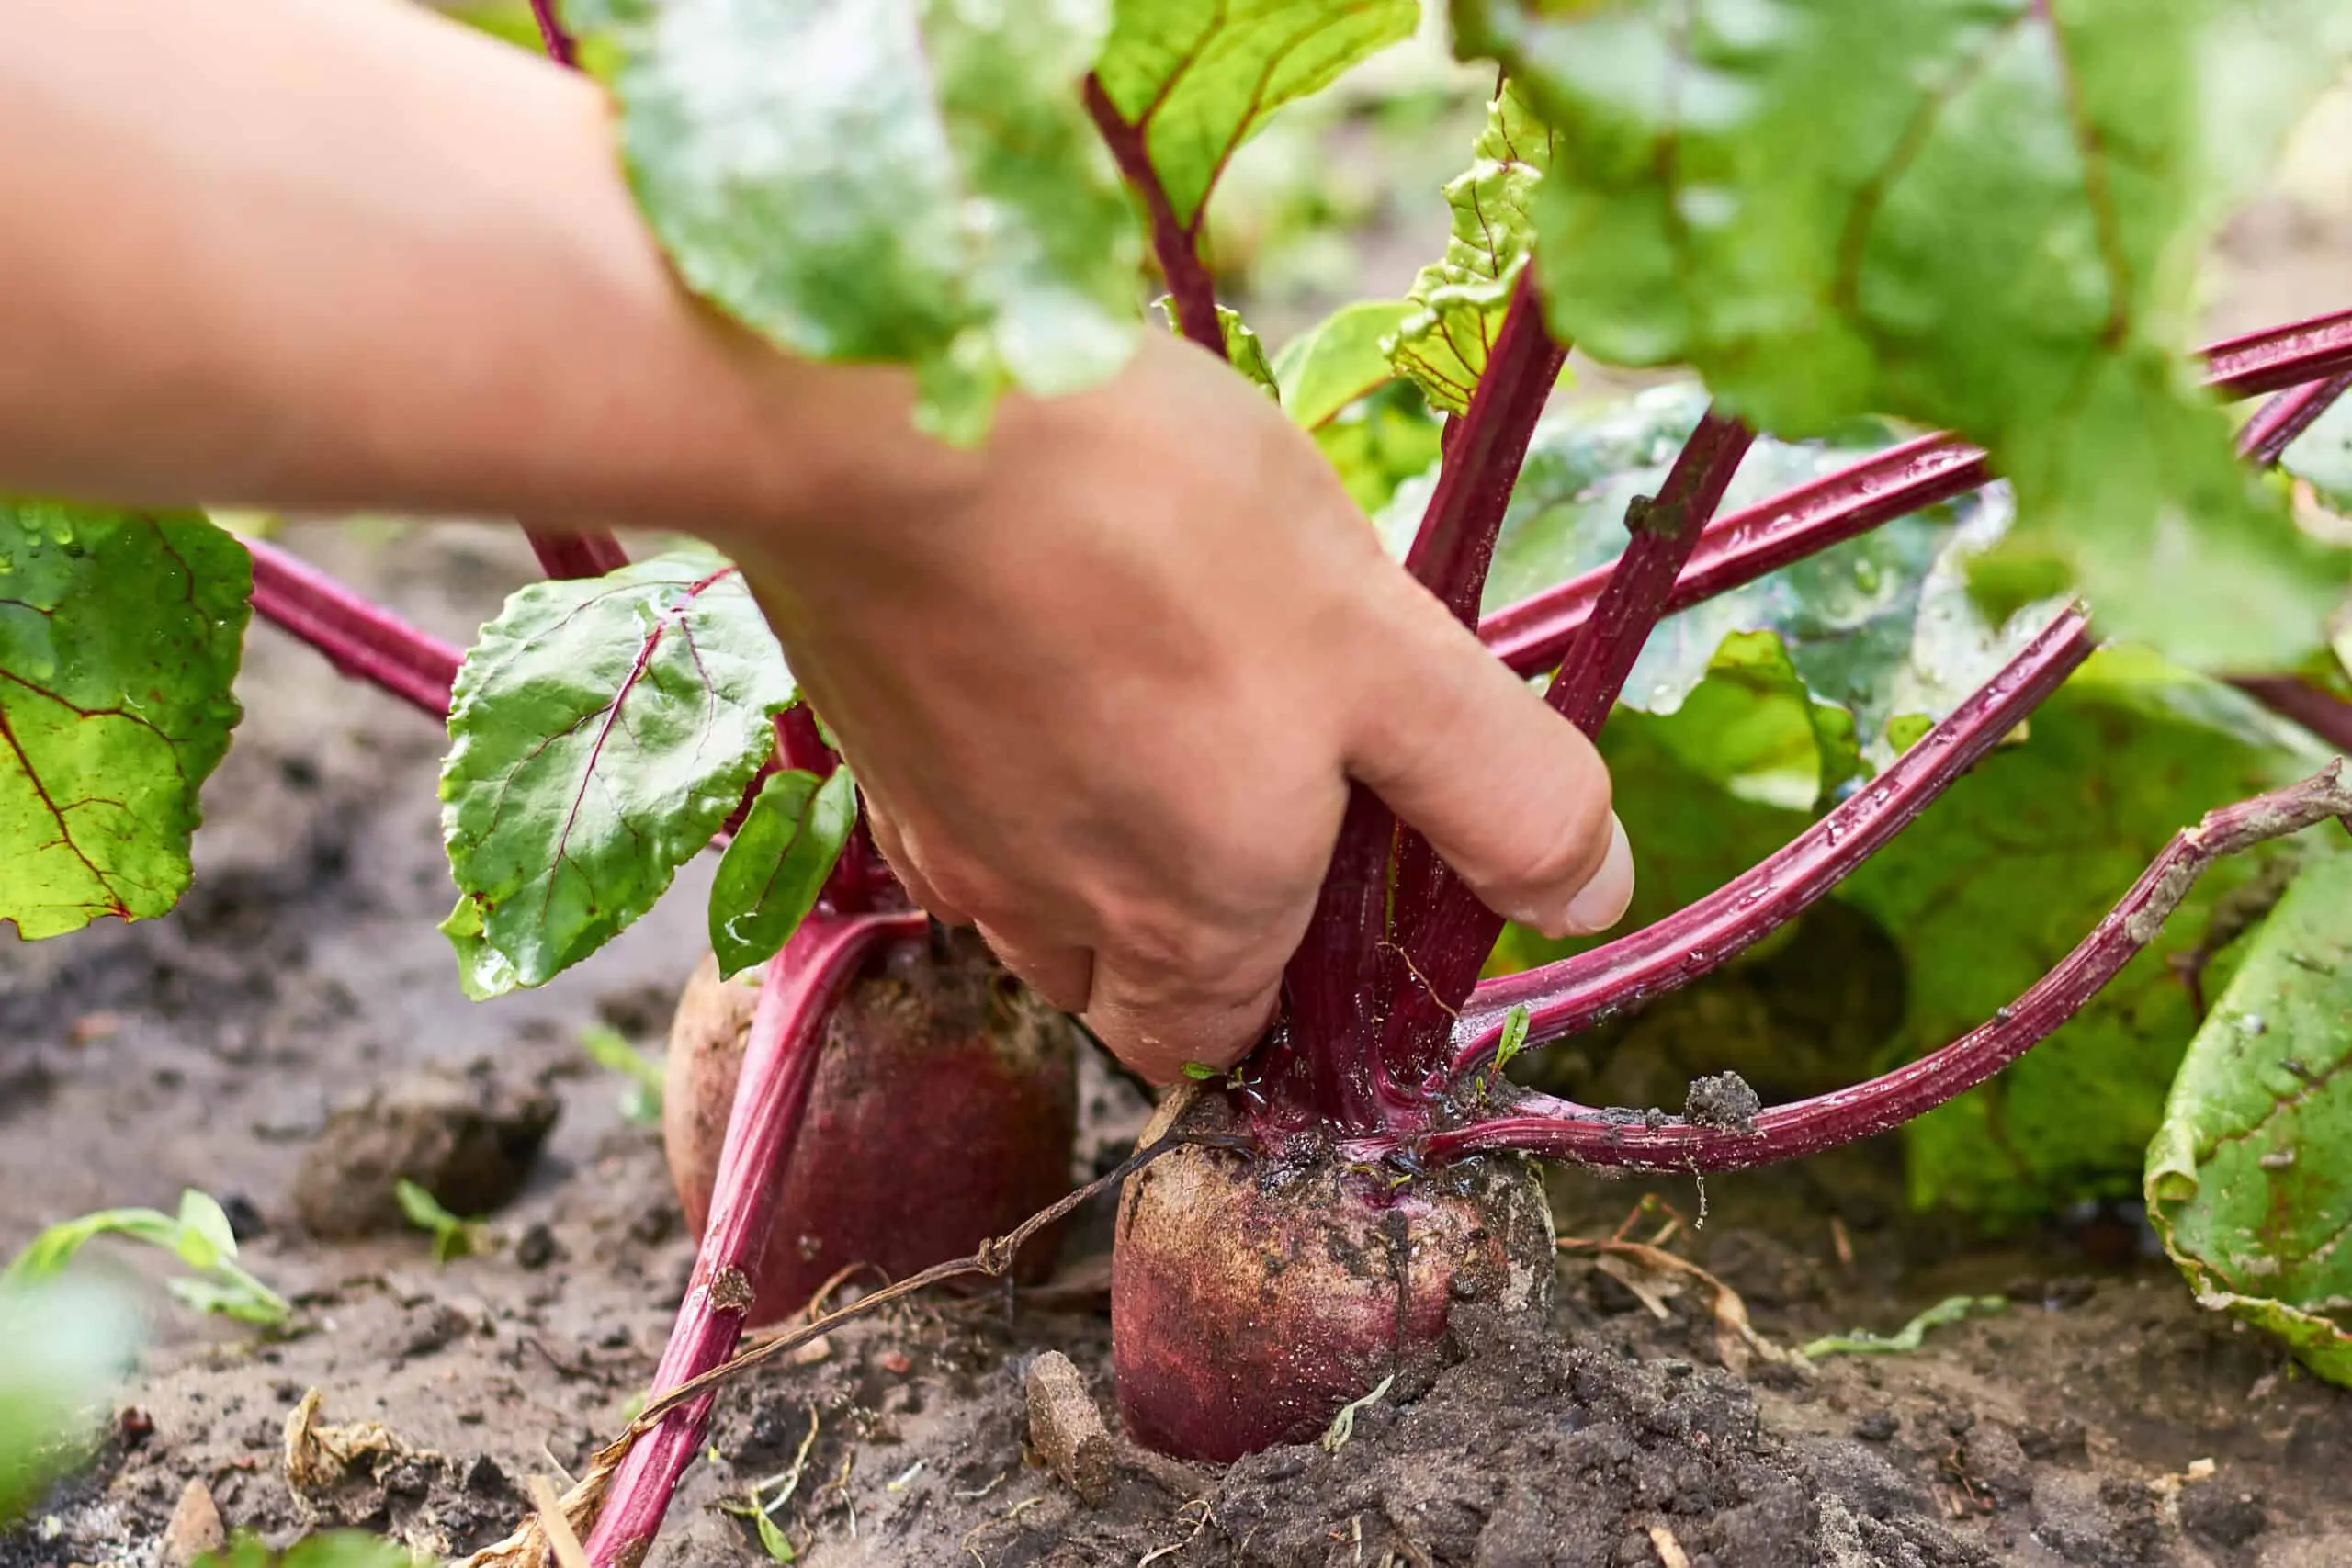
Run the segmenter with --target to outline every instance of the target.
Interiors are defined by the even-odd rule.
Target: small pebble
[[[1899,1431],[1899,1419],[1889,1412],[1880,1411],[1868,1414],[1856,1420],[1852,1429],[1854,1437],[1861,1440],[1871,1442],[1885,1442],[1891,1440]]]

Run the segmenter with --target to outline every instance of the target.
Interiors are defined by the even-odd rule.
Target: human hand
[[[834,471],[867,473],[829,518],[730,537],[802,681],[859,772],[880,844],[915,898],[944,921],[977,924],[1003,961],[1152,1080],[1172,1080],[1187,1061],[1228,1066],[1252,1045],[1275,1008],[1283,966],[1306,928],[1352,777],[1422,831],[1491,907],[1555,935],[1605,929],[1629,902],[1633,868],[1597,753],[1387,558],[1321,457],[1261,394],[1191,344],[1153,334],[1113,385],[1054,402],[1008,400],[982,452],[949,453],[888,421]]]

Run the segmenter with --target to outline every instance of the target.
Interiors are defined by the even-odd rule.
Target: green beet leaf
[[[855,824],[857,812],[855,785],[848,768],[842,767],[822,781],[806,771],[784,770],[769,776],[721,859],[709,898],[709,937],[723,978],[773,957],[813,908]]]
[[[198,791],[224,753],[241,710],[232,694],[249,609],[251,559],[242,544],[196,513],[141,513],[37,502],[0,502],[0,916],[28,940],[72,932],[106,915],[133,920],[170,910],[190,882],[189,840],[199,820]]]
[[[1489,107],[1488,123],[1474,146],[1472,167],[1447,185],[1444,193],[1452,213],[1450,236],[1442,260],[1420,270],[1409,296],[1419,310],[1400,322],[1386,349],[1396,369],[1419,384],[1433,406],[1452,413],[1465,412],[1534,237],[1531,210],[1535,191],[1552,161],[1558,138],[1533,114],[1518,90],[1507,82]]]
[[[2352,552],[2322,548],[2233,460],[2227,425],[2184,354],[2196,254],[2219,220],[2252,185],[2301,110],[2352,55],[2352,8],[2326,0],[2250,6],[2225,0],[1782,0],[1604,1],[1534,9],[1510,0],[1454,0],[1462,50],[1499,60],[1557,133],[1557,153],[1536,202],[1539,279],[1555,329],[1602,360],[1634,365],[1690,364],[1743,418],[1784,435],[1817,433],[1852,413],[1885,412],[1953,428],[1985,445],[2017,488],[2021,525],[1986,566],[1986,590],[2009,603],[2078,581],[2106,626],[2199,667],[2289,666],[2312,651],[2352,571]]]
[[[567,10],[607,58],[621,113],[621,143],[639,204],[689,287],[793,353],[818,360],[910,364],[922,379],[921,423],[964,443],[984,434],[995,395],[1009,384],[1047,396],[1096,384],[1118,370],[1131,350],[1139,236],[1134,213],[1082,104],[1079,86],[1102,39],[1105,18],[1090,0],[1012,7],[937,0],[877,0],[863,6],[808,0],[582,0]]]
[[[1287,343],[1275,357],[1272,368],[1283,407],[1299,427],[1311,431],[1321,429],[1350,406],[1383,387],[1396,376],[1383,344],[1417,309],[1410,300],[1362,300],[1344,305]]]
[[[1342,409],[1311,432],[1317,447],[1332,465],[1351,499],[1368,514],[1381,515],[1408,481],[1430,475],[1442,454],[1442,426],[1418,389],[1408,381],[1392,379]],[[1426,499],[1426,486],[1416,492]]]
[[[1996,749],[1842,886],[1839,897],[1872,916],[1903,950],[1907,1008],[1890,1058],[1906,1059],[1940,1046],[1992,1018],[2091,931],[2170,837],[2211,808],[2309,774],[2327,755],[2315,742],[2232,688],[2174,668],[2143,649],[2103,649],[2033,714],[2021,741]],[[2197,1024],[2188,989],[2166,960],[2196,949],[2216,924],[2216,905],[2295,844],[2234,856],[2206,872],[2159,935],[2075,1018],[1992,1082],[1905,1128],[1913,1198],[2011,1222],[2078,1199],[2132,1196],[2175,1068]],[[2218,991],[2232,954],[2225,953],[2205,983]]]
[[[741,574],[713,553],[682,548],[596,579],[537,582],[516,592],[468,654],[452,694],[450,749],[440,779],[444,839],[461,898],[443,931],[452,939],[469,993],[482,998],[543,983],[595,950],[644,912],[728,818],[773,746],[772,717],[794,701],[794,681]]]
[[[1112,30],[1095,67],[1095,78],[1113,112],[1135,133],[1166,197],[1172,220],[1189,235],[1196,235],[1209,193],[1233,153],[1281,106],[1317,92],[1363,58],[1412,34],[1419,17],[1416,0],[1115,0]]]
[[[2202,1303],[2279,1336],[2311,1369],[2335,1383],[2352,1385],[2352,1253],[2342,1246],[2352,1208],[2352,858],[2338,852],[2306,865],[2251,940],[2238,972],[2189,1045],[2147,1158],[2144,1190],[2150,1219]]]

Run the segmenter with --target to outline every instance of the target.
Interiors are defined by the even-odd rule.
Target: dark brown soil
[[[651,1562],[674,1567],[765,1561],[749,1524],[719,1510],[807,1454],[778,1520],[809,1564],[2310,1564],[2352,1562],[2352,1515],[2340,1483],[2352,1457],[2352,1398],[2314,1383],[2264,1342],[2196,1308],[2170,1270],[2140,1257],[2129,1214],[1987,1245],[1905,1214],[1887,1148],[1710,1184],[1704,1229],[1690,1182],[1665,1182],[1631,1231],[1708,1267],[1743,1297],[1765,1350],[1723,1337],[1704,1282],[1588,1253],[1563,1254],[1552,1333],[1457,1320],[1460,1359],[1419,1400],[1364,1407],[1343,1447],[1273,1450],[1218,1473],[1124,1451],[1109,1500],[1091,1509],[1024,1455],[1023,1367],[1043,1348],[1069,1353],[1108,1411],[1103,1213],[1079,1225],[1057,1281],[1039,1292],[920,1303],[835,1333],[820,1358],[755,1375],[731,1393]],[[277,1339],[189,1317],[150,1288],[154,1341],[102,1464],[0,1546],[0,1565],[145,1563],[186,1483],[206,1481],[228,1522],[281,1540],[322,1521],[389,1530],[437,1553],[469,1551],[507,1531],[529,1475],[563,1476],[616,1428],[652,1366],[691,1256],[653,1132],[620,1119],[618,1082],[585,1065],[575,1037],[594,1019],[651,1043],[697,953],[698,879],[590,967],[543,992],[479,1009],[463,1001],[433,921],[447,906],[431,789],[439,738],[431,723],[339,682],[305,651],[257,631],[243,687],[251,716],[209,801],[198,892],[169,919],[0,953],[0,1253],[50,1221],[110,1203],[169,1203],[184,1183],[244,1201],[249,1264],[297,1302],[295,1331]],[[458,1075],[457,1113],[551,1096],[562,1111],[519,1194],[491,1218],[492,1252],[436,1268],[414,1232],[322,1241],[300,1218],[335,1212],[332,1156],[363,1141],[332,1109],[428,1067]],[[362,536],[313,530],[296,542],[458,636],[528,563],[503,534],[461,532],[383,553]],[[1770,1356],[1820,1333],[1895,1326],[1923,1304],[1959,1292],[2013,1295],[2009,1311],[1935,1331],[1917,1353],[1798,1365]],[[319,1426],[381,1422],[390,1438],[336,1475],[288,1479],[287,1419],[314,1389]],[[1645,1190],[1565,1176],[1553,1185],[1564,1235],[1608,1236]],[[1090,1064],[1082,1168],[1136,1131],[1141,1100]],[[106,1249],[103,1266],[143,1275],[151,1261]]]

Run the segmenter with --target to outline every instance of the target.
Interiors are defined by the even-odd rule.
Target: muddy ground
[[[1039,1292],[922,1302],[835,1333],[821,1358],[761,1371],[731,1392],[650,1562],[660,1568],[766,1562],[751,1525],[723,1510],[758,1480],[799,1472],[777,1519],[804,1563],[831,1565],[1524,1565],[2040,1564],[2305,1568],[2352,1563],[2352,1396],[2315,1383],[2262,1339],[2196,1308],[2130,1213],[2102,1213],[1995,1243],[1905,1210],[1891,1145],[1717,1181],[1693,1186],[1554,1179],[1563,1250],[1553,1324],[1539,1336],[1464,1318],[1463,1359],[1418,1399],[1367,1406],[1344,1447],[1274,1450],[1219,1473],[1125,1452],[1108,1502],[1091,1509],[1023,1454],[1023,1371],[1046,1348],[1068,1352],[1108,1409],[1103,1213],[1078,1227],[1057,1282]],[[0,1568],[148,1564],[184,1487],[205,1482],[228,1522],[282,1542],[323,1521],[389,1531],[433,1552],[464,1552],[506,1533],[530,1476],[565,1477],[621,1425],[653,1366],[692,1255],[652,1132],[623,1120],[620,1082],[583,1058],[580,1032],[599,1021],[650,1044],[698,951],[705,861],[660,909],[582,972],[541,991],[479,1009],[463,1000],[435,922],[450,904],[432,797],[438,728],[257,628],[241,683],[249,716],[208,796],[196,891],[172,918],[31,947],[0,936],[0,1258],[48,1222],[110,1204],[164,1205],[189,1184],[231,1200],[254,1269],[296,1302],[293,1331],[276,1337],[191,1317],[143,1279],[153,1341],[99,1464],[0,1544]],[[437,1268],[415,1232],[327,1241],[311,1231],[382,1195],[304,1177],[311,1150],[355,1145],[334,1107],[431,1067],[447,1074],[440,1093],[559,1119],[535,1159],[478,1136],[485,1182],[521,1186],[488,1220],[489,1252]],[[2352,198],[2339,154],[2352,102],[2338,101],[2282,193],[2246,214],[2221,252],[2211,326],[2228,332],[2342,304]],[[532,565],[510,531],[297,528],[288,542],[460,643]],[[1935,1301],[1996,1292],[2009,1307],[1936,1330],[1914,1352],[1799,1362],[1788,1349],[1823,1334],[1895,1327]],[[314,1390],[318,1425],[380,1423],[386,1437],[335,1481],[288,1481],[287,1420]],[[1140,1099],[1091,1066],[1079,1171],[1140,1122]],[[1744,1303],[1753,1336],[1728,1327],[1711,1280],[1638,1251],[1591,1248],[1621,1230],[1709,1270]],[[151,1262],[101,1244],[98,1267],[151,1277]]]

